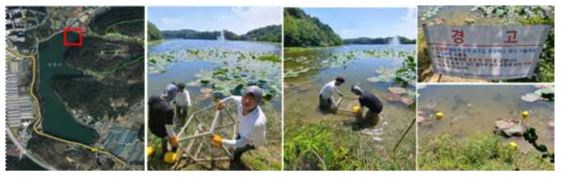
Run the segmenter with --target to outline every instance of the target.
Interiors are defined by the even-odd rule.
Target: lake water
[[[214,71],[214,69],[241,65],[250,70],[258,70],[266,72],[268,79],[275,80],[280,80],[281,74],[281,62],[276,62],[240,59],[233,55],[229,55],[224,58],[215,58],[211,56],[203,58],[191,57],[187,56],[185,50],[198,51],[217,51],[233,53],[238,52],[248,52],[266,54],[280,55],[280,45],[270,43],[235,41],[194,40],[175,39],[173,40],[166,40],[158,44],[149,47],[149,54],[159,54],[180,51],[174,56],[175,62],[166,64],[165,68],[163,72],[150,72],[148,78],[148,95],[158,95],[162,93],[167,85],[173,82],[182,82],[187,83],[187,89],[190,93],[192,99],[192,103],[201,107],[212,104],[213,99],[209,99],[210,94],[205,94],[201,92],[201,88],[206,88],[199,84],[190,84],[198,81],[198,73]],[[269,103],[273,105],[276,110],[281,111],[281,100],[279,95],[273,98]],[[152,66],[149,65],[150,71]]]
[[[401,86],[391,79],[380,82],[369,82],[368,78],[382,75],[377,70],[386,70],[392,74],[401,66],[407,56],[397,56],[402,52],[413,55],[415,51],[415,45],[345,45],[340,47],[320,48],[292,51],[285,51],[285,60],[284,67],[286,75],[284,88],[285,94],[284,106],[285,114],[285,127],[302,126],[307,126],[323,121],[341,125],[345,129],[351,129],[347,124],[355,119],[352,115],[342,114],[323,114],[318,109],[318,92],[327,83],[333,80],[337,76],[342,76],[347,81],[339,89],[345,96],[340,106],[341,109],[352,110],[353,106],[358,104],[356,97],[350,90],[352,85],[359,84],[365,91],[369,91],[377,96],[383,102],[384,106],[380,121],[376,126],[360,131],[362,135],[373,139],[376,145],[375,150],[383,149],[389,153],[414,118],[414,110],[399,101],[389,101],[384,98],[390,94],[388,88]],[[405,138],[414,141],[415,135],[415,125]],[[381,55],[365,55],[362,51],[378,51],[375,53],[386,53]],[[291,139],[293,134],[287,131],[284,138]],[[300,71],[297,76],[288,77],[291,72]],[[404,88],[413,92],[414,86],[408,85]]]
[[[448,133],[459,140],[463,140],[470,135],[476,133],[493,133],[494,123],[497,119],[512,119],[521,120],[521,115],[522,111],[529,111],[529,118],[524,122],[527,126],[534,127],[539,138],[538,143],[546,145],[552,153],[554,149],[554,110],[554,102],[538,101],[533,103],[522,101],[520,96],[534,92],[537,88],[528,85],[510,86],[494,85],[496,86],[474,85],[430,85],[422,89],[419,89],[418,109],[426,119],[419,123],[418,129],[419,143],[424,143],[443,134]],[[505,142],[516,141],[519,145],[520,149],[526,151],[531,150],[532,146],[521,137],[504,138]],[[442,111],[444,114],[444,119],[438,121],[428,115],[435,113],[437,111]]]
[[[79,142],[90,145],[95,143],[98,137],[98,135],[94,129],[87,127],[76,121],[66,107],[63,101],[55,94],[52,83],[54,79],[74,80],[74,79],[87,77],[80,71],[70,67],[64,61],[63,56],[66,49],[63,45],[63,34],[61,33],[53,37],[49,40],[39,44],[38,61],[38,65],[39,71],[38,75],[39,93],[39,97],[41,104],[43,120],[42,123],[42,127],[45,132],[52,135],[66,139]],[[72,40],[73,35],[70,35],[68,40]]]

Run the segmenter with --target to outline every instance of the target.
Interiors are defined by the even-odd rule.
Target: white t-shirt
[[[248,141],[242,141],[246,144],[250,144],[256,147],[262,146],[266,140],[266,128],[267,119],[265,115],[259,106],[252,112],[245,116],[243,113],[242,96],[231,96],[225,100],[229,99],[229,98],[234,99],[237,104],[238,132],[242,139],[246,140]]]
[[[319,94],[324,99],[328,99],[332,98],[332,97],[334,93],[337,89],[337,86],[335,84],[336,81],[334,80],[330,82],[329,82],[325,85],[322,88]]]
[[[189,92],[185,89],[184,89],[181,94],[177,94],[175,98],[175,101],[176,105],[181,106],[187,106],[191,107],[191,102]]]

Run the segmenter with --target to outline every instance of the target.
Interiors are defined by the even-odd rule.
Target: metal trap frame
[[[233,156],[232,152],[228,148],[223,145],[214,145],[211,139],[215,135],[219,135],[226,138],[235,139],[237,135],[237,103],[233,100],[229,99],[221,103],[223,105],[223,109],[219,110],[216,104],[205,108],[196,112],[192,113],[184,125],[177,134],[179,143],[178,153],[181,158],[188,158],[195,162],[226,160],[231,160]]]

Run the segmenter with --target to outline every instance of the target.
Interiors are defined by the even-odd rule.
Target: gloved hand
[[[172,136],[170,139],[170,141],[173,147],[177,147],[178,146],[178,142],[179,140],[177,136]]]
[[[224,107],[222,102],[217,102],[217,110],[222,110]]]
[[[217,145],[220,146],[222,143],[223,139],[222,137],[218,135],[214,135],[212,138],[212,142]]]

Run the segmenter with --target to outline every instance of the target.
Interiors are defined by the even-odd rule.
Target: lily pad
[[[380,77],[371,77],[367,78],[367,81],[372,82],[374,83],[383,81],[384,80]]]
[[[402,87],[390,87],[389,86],[388,91],[394,94],[400,95],[401,94],[407,93],[408,91],[408,90]]]
[[[425,114],[421,111],[418,111],[417,114],[416,120],[419,124],[420,123],[425,121],[425,117],[423,115]]]
[[[196,81],[189,81],[191,82],[187,82],[186,85],[187,86],[193,87],[197,87],[198,86],[200,82]]]
[[[201,94],[199,95],[195,98],[199,101],[203,101],[209,98],[210,98],[211,94]]]
[[[403,104],[408,105],[408,106],[414,103],[414,100],[408,97],[401,97],[400,100]]]
[[[212,94],[214,91],[214,89],[208,88],[203,88],[199,90],[201,91],[200,92],[204,94]]]
[[[544,88],[536,90],[534,93],[535,94],[539,96],[542,96],[544,94],[554,94],[554,87],[549,87],[551,88]]]
[[[542,97],[536,94],[532,93],[527,93],[529,94],[526,94],[522,96],[521,95],[521,100],[525,101],[526,102],[534,102],[542,99]]]
[[[397,94],[389,93],[385,95],[384,98],[385,100],[393,102],[396,102],[401,100],[401,96]]]

